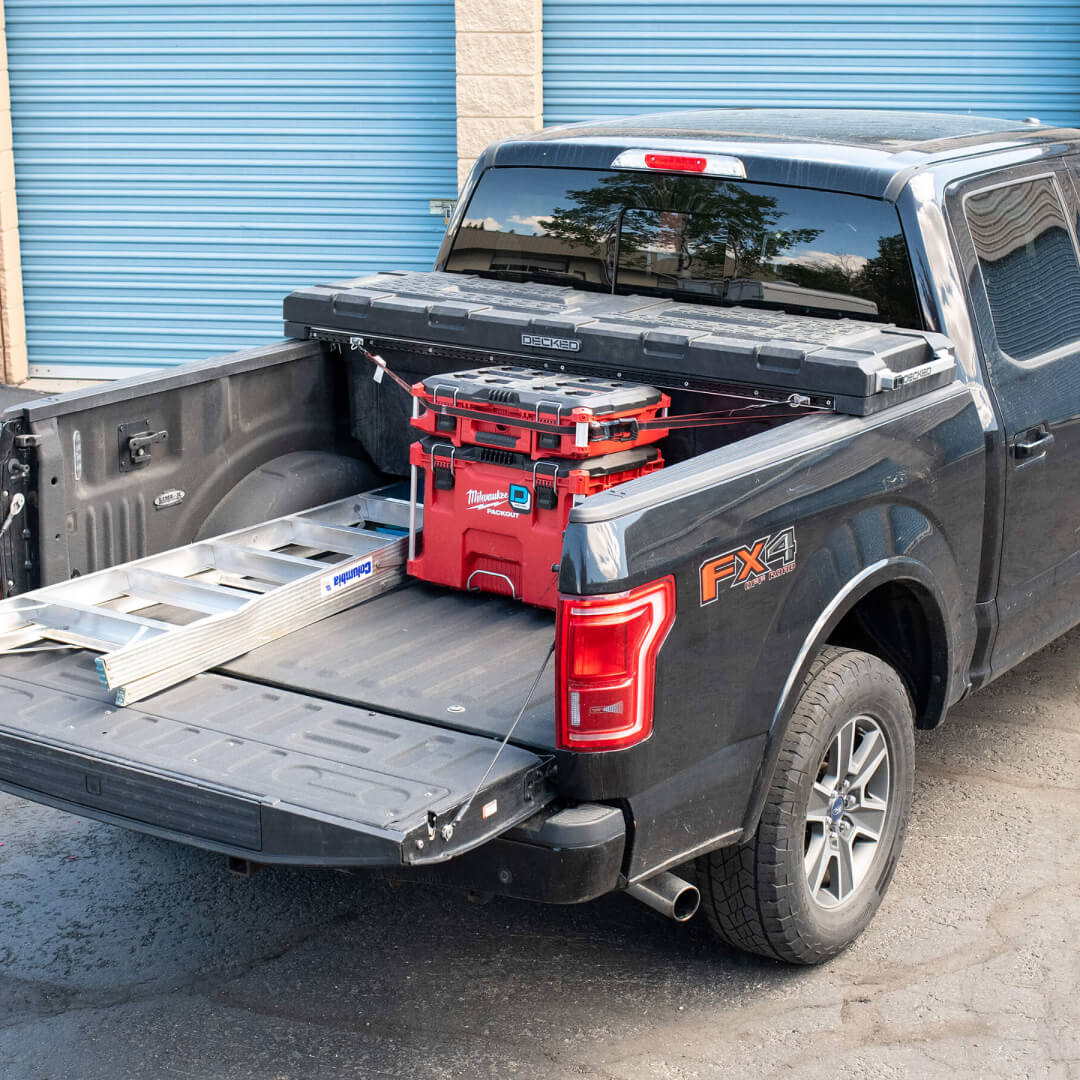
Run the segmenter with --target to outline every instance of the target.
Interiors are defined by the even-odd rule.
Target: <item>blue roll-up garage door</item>
[[[294,287],[390,267],[429,268],[443,231],[443,219],[430,213],[429,200],[456,196],[454,0],[135,0],[119,4],[87,0],[6,0],[17,191],[31,374],[105,376],[190,360],[281,337],[281,297]]]
[[[804,2],[687,0],[546,0],[544,7],[545,123],[556,123],[680,107],[758,106],[910,109],[974,113],[1020,119],[1033,115],[1046,122],[1080,125],[1080,4],[1075,0],[1014,2],[1010,0],[897,0],[893,2]]]

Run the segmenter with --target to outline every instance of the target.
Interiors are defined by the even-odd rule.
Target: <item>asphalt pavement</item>
[[[817,970],[793,969],[714,946],[701,919],[679,927],[620,895],[568,910],[497,899],[478,907],[460,895],[328,872],[267,870],[246,881],[229,876],[217,857],[0,796],[0,1076],[5,1080],[309,1080],[313,1078],[568,1078],[591,1080],[790,1077],[1080,1077],[1080,632],[1074,632],[953,711],[943,729],[918,735],[918,776],[913,824],[892,890],[868,933],[839,959]]]
[[[43,396],[42,392],[22,387],[16,387],[0,384],[0,413],[11,406]]]

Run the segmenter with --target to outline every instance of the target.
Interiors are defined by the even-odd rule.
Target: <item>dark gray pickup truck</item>
[[[299,290],[286,301],[286,342],[17,407],[3,414],[0,654],[0,788],[38,802],[224,853],[239,870],[263,863],[379,868],[386,874],[554,903],[575,903],[621,889],[681,920],[701,906],[722,941],[769,957],[809,964],[834,956],[870,922],[898,862],[912,799],[913,728],[939,725],[949,707],[1080,621],[1080,132],[970,117],[832,112],[715,111],[659,115],[550,130],[488,148],[465,187],[433,274],[399,273]],[[728,410],[725,422],[680,426],[661,442],[666,467],[584,499],[571,512],[557,574],[558,610],[410,581],[121,709],[99,683],[95,662],[116,624],[158,610],[138,560],[187,545],[189,562],[215,549],[208,538],[239,529],[272,573],[318,563],[317,544],[290,555],[253,525],[347,500],[354,518],[391,536],[403,527],[409,446],[408,403],[392,380],[374,381],[371,354],[408,381],[499,363],[649,384],[670,394],[673,417]],[[630,704],[596,739],[584,738],[568,706],[617,676]],[[129,575],[94,635],[69,585],[109,566]],[[48,647],[20,645],[18,621],[55,598]]]

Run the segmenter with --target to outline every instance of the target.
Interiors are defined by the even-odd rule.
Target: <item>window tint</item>
[[[983,278],[999,347],[1016,360],[1028,360],[1080,339],[1080,264],[1056,186],[1048,177],[979,192],[966,198],[965,211]]]
[[[653,294],[724,305],[740,305],[921,326],[907,249],[895,208],[886,202],[846,194],[677,174],[509,167],[486,170],[470,200],[445,268],[450,271],[521,280],[547,281],[607,292]]]

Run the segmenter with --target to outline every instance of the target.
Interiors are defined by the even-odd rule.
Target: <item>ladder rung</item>
[[[297,519],[292,522],[294,541],[297,545],[338,552],[349,555],[364,555],[388,543],[388,538],[376,534],[353,528],[324,524],[319,522]]]
[[[295,517],[335,525],[345,525],[367,521],[377,524],[406,529],[409,522],[409,499],[370,493],[366,493],[355,497],[303,512]],[[422,505],[418,510],[418,518],[422,517]]]
[[[314,559],[307,559],[272,551],[238,545],[228,542],[213,543],[213,563],[215,568],[236,574],[258,578],[284,584],[331,565]]]
[[[46,627],[64,631],[70,631],[82,637],[110,643],[116,645],[127,645],[137,638],[143,640],[179,628],[176,624],[102,608],[80,605],[69,601],[57,602],[50,600],[28,613],[32,621]]]
[[[130,595],[164,604],[210,614],[235,610],[249,601],[251,597],[224,586],[179,577],[141,568],[131,568],[126,573]]]
[[[277,587],[274,583],[254,579],[240,574],[215,571],[213,575],[221,585],[245,593],[250,596],[267,593]]]

